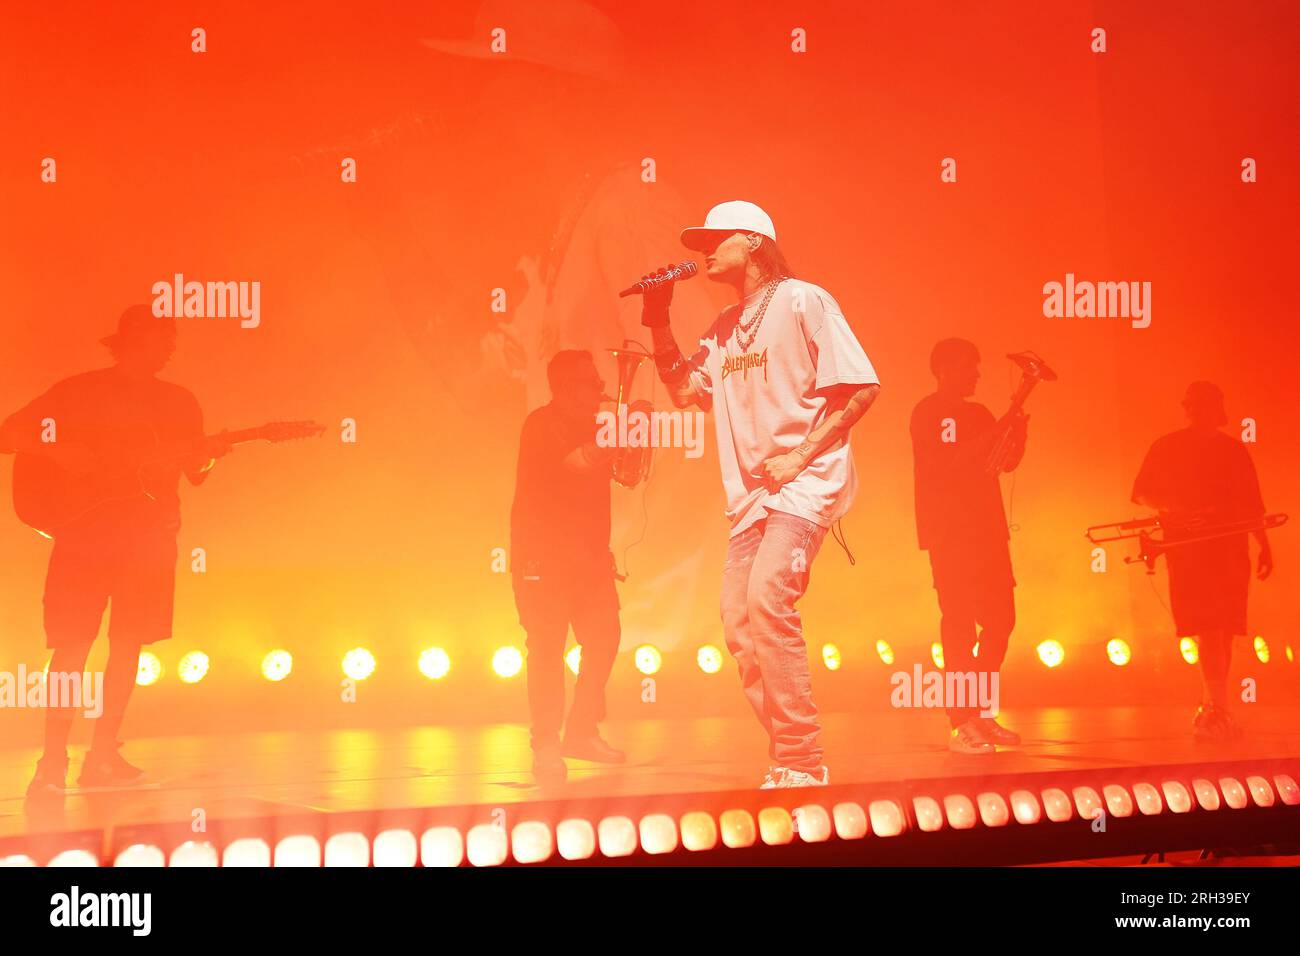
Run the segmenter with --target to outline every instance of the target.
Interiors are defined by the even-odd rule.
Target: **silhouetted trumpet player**
[[[910,427],[914,451],[915,503],[919,547],[929,553],[941,615],[940,632],[946,673],[998,675],[1015,622],[1014,578],[1009,550],[1009,536],[998,476],[1016,469],[1025,451],[1028,417],[1021,406],[1037,382],[1057,377],[1032,352],[1010,357],[1025,373],[1007,414],[998,421],[984,405],[969,401],[978,380],[980,355],[974,343],[953,337],[936,343],[929,363],[939,387],[915,406]],[[949,749],[966,754],[993,753],[997,744],[1018,744],[1021,738],[975,708],[948,699],[946,709],[951,725]],[[991,684],[991,676],[982,676],[981,685]]]
[[[1223,740],[1240,736],[1241,730],[1227,709],[1227,678],[1234,635],[1247,633],[1246,615],[1250,573],[1248,535],[1252,529],[1259,546],[1257,576],[1262,581],[1272,573],[1273,559],[1266,531],[1265,510],[1254,465],[1244,445],[1219,429],[1227,423],[1223,392],[1211,382],[1199,381],[1188,386],[1183,402],[1190,425],[1157,440],[1148,452],[1133,486],[1132,501],[1159,510],[1166,539],[1160,546],[1168,559],[1170,602],[1178,637],[1196,637],[1204,688],[1202,702],[1194,718],[1193,731],[1198,738]]]

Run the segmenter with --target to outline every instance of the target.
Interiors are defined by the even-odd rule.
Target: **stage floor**
[[[158,781],[149,788],[68,795],[59,807],[27,811],[23,797],[39,753],[33,750],[0,750],[0,836],[187,821],[198,807],[211,819],[472,804],[494,805],[533,800],[747,789],[758,786],[767,764],[764,739],[755,722],[737,717],[687,720],[648,719],[607,725],[606,738],[629,753],[628,764],[616,768],[569,760],[569,783],[542,791],[533,784],[527,730],[514,724],[304,733],[263,733],[143,738],[129,741],[122,753]],[[1024,745],[987,756],[953,755],[947,750],[943,715],[910,711],[880,715],[824,714],[824,742],[832,783],[861,783],[1225,761],[1300,757],[1300,708],[1240,707],[1245,739],[1230,745],[1197,743],[1190,735],[1191,708],[1053,708],[1005,712],[1003,722],[1023,734]],[[80,769],[81,749],[73,748],[71,783]]]

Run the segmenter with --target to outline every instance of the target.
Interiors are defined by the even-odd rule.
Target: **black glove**
[[[669,316],[669,307],[673,294],[674,283],[666,282],[643,295],[642,325],[651,328],[668,326],[670,321]],[[673,267],[670,265],[642,277],[642,281],[666,274]]]

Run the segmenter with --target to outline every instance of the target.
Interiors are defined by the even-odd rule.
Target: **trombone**
[[[1257,518],[1211,523],[1204,515],[1182,516],[1168,514],[1088,527],[1085,535],[1092,544],[1100,544],[1121,540],[1138,539],[1138,555],[1125,557],[1125,564],[1144,563],[1148,574],[1153,574],[1156,559],[1166,551],[1185,545],[1248,533],[1269,530],[1285,524],[1290,517],[1283,513],[1273,513]]]

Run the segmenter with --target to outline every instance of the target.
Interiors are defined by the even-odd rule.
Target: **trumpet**
[[[1028,396],[1040,381],[1053,381],[1057,379],[1056,373],[1035,352],[1027,351],[1006,356],[1022,370],[1021,381],[1011,400],[1009,409],[996,423],[991,434],[991,446],[985,461],[985,472],[995,475],[1000,474],[1015,444],[1013,438],[1017,414],[1023,406]]]
[[[1156,559],[1167,550],[1190,544],[1276,528],[1286,523],[1290,517],[1283,513],[1272,513],[1256,518],[1222,522],[1212,522],[1203,515],[1182,515],[1170,514],[1131,519],[1127,521],[1090,526],[1085,534],[1091,543],[1099,544],[1121,540],[1138,539],[1138,555],[1125,557],[1125,564],[1144,563],[1148,574],[1153,574]]]
[[[606,350],[615,358],[618,368],[618,386],[616,398],[616,414],[620,420],[627,419],[634,412],[644,413],[649,421],[654,408],[649,401],[641,400],[628,405],[634,379],[643,362],[652,358],[652,354],[634,340],[624,340],[622,347]],[[653,449],[649,441],[644,445],[620,444],[614,457],[613,468],[613,479],[625,488],[633,488],[648,477],[651,465]]]

